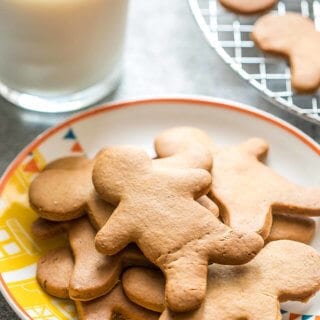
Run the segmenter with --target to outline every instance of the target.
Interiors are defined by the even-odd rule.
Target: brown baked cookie
[[[74,267],[73,257],[71,251],[69,247],[60,248],[49,251],[47,254],[40,258],[37,264],[37,271],[36,276],[38,282],[45,292],[51,295],[56,297],[65,299],[69,298],[69,285],[70,279],[72,275]]]
[[[37,278],[42,288],[48,293],[54,296],[62,298],[69,297],[74,300],[91,300],[101,296],[109,292],[119,280],[122,270],[129,266],[152,266],[141,253],[139,249],[134,245],[130,245],[118,254],[111,257],[100,254],[95,248],[94,240],[96,232],[87,219],[88,218],[82,218],[74,221],[70,226],[69,233],[69,240],[72,251],[68,248],[63,248],[50,251],[43,257],[39,260],[37,271]]]
[[[279,0],[220,0],[220,3],[229,10],[239,14],[243,14],[247,15],[260,13],[272,8],[277,2]]]
[[[44,171],[39,174],[31,184],[29,191],[29,199],[31,207],[43,218],[54,221],[68,221],[83,216],[88,211],[89,215],[110,216],[114,208],[101,200],[95,193],[91,180],[93,161],[83,157],[68,157],[54,161],[47,166]]]
[[[220,214],[224,222],[233,228],[245,231],[254,231],[258,233],[265,239],[269,236],[272,224],[272,213],[279,212],[289,214],[300,214],[306,216],[320,216],[320,188],[309,188],[296,185],[278,174],[261,162],[269,150],[267,144],[263,139],[253,138],[239,145],[224,147],[217,147],[212,143],[206,146],[211,148],[214,160],[213,171],[213,181],[211,190],[209,194],[220,209]],[[199,129],[184,127],[168,130],[162,133],[156,141],[156,151],[160,158],[173,154],[174,147],[179,150],[180,144],[184,145],[184,132],[188,137],[188,143],[192,138],[192,131],[195,136],[195,143],[199,143]],[[167,151],[165,142],[171,140]],[[180,129],[181,135],[176,134]]]
[[[194,200],[199,198],[207,193],[211,185],[211,176],[206,170],[196,169],[159,168],[142,149],[131,147],[112,147],[106,149],[97,157],[93,172],[93,182],[98,193],[103,199],[117,207],[105,225],[98,233],[96,237],[96,247],[100,252],[110,255],[116,254],[131,242],[136,242],[144,254],[150,261],[162,269],[167,278],[166,295],[168,304],[172,310],[183,311],[194,309],[201,304],[205,296],[207,267],[208,263],[235,264],[241,264],[250,261],[263,246],[263,241],[256,233],[247,234],[233,230],[222,223],[208,210]]]
[[[185,313],[176,313],[164,309],[164,302],[165,282],[163,276],[157,271],[147,271],[142,268],[129,269],[123,277],[123,287],[129,298],[145,308],[151,309],[150,306],[158,306],[164,311],[159,319],[164,320],[210,320],[214,319],[225,320],[249,320],[258,319],[269,320],[282,319],[280,311],[280,302],[291,301],[306,301],[320,289],[320,255],[312,248],[304,244],[293,241],[282,240],[271,242],[248,264],[241,266],[225,266],[213,265],[209,267],[207,296],[203,304],[197,311]],[[139,280],[139,289],[135,282]]]
[[[316,229],[316,225],[315,221],[311,218],[300,216],[295,215],[279,214],[273,214],[273,222],[270,234],[266,241],[268,242],[272,241],[281,240],[291,240],[301,242],[306,244],[310,244],[314,237]]]
[[[128,320],[158,320],[159,314],[148,310],[141,307],[131,302],[125,295],[123,291],[121,283],[119,283],[110,293],[98,299],[92,301],[86,302],[82,302],[76,301],[76,306],[79,316],[80,320],[113,320],[115,315],[119,315]]]
[[[42,218],[39,218],[33,222],[31,228],[31,233],[33,237],[39,240],[43,240],[50,239],[61,234],[66,232],[69,228],[70,224],[67,222],[55,222],[47,220]]]
[[[297,93],[311,93],[319,89],[320,83],[320,57],[318,53],[320,50],[320,34],[316,29],[312,20],[297,13],[290,12],[283,16],[269,14],[258,19],[255,25],[252,33],[252,37],[258,47],[264,52],[283,56],[289,61],[291,68],[291,78],[292,86]]]

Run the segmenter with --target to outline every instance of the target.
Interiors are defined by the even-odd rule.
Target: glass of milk
[[[120,77],[122,54],[125,35],[128,5],[128,0],[0,0],[0,94],[8,100],[19,106],[33,110],[47,112],[59,112],[76,110],[90,105],[98,101],[115,89]]]

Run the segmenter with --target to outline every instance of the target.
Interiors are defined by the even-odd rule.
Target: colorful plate
[[[271,145],[271,151],[268,160],[269,165],[294,181],[303,184],[313,186],[320,185],[319,160],[320,146],[297,129],[279,119],[250,107],[227,101],[204,98],[160,98],[114,103],[84,112],[49,130],[35,140],[20,153],[7,170],[0,182],[0,269],[1,291],[17,314],[23,319],[77,319],[73,305],[67,301],[51,298],[41,291],[35,279],[35,264],[38,258],[50,248],[59,246],[66,240],[62,238],[54,241],[35,242],[30,235],[30,225],[36,216],[28,204],[27,193],[30,182],[49,161],[62,156],[85,154],[92,157],[101,147],[112,144],[132,144],[142,146],[153,154],[152,144],[154,136],[165,128],[181,125],[190,125],[205,129],[219,144],[233,144],[253,136],[259,136],[269,141]],[[320,294],[307,304],[293,303],[283,305],[283,319],[320,319]],[[316,237],[313,245],[320,250],[320,236]]]

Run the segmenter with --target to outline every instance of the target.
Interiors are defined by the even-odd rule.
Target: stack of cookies
[[[320,289],[320,254],[309,245],[315,231],[315,223],[310,216],[320,216],[320,188],[309,188],[298,186],[277,174],[262,162],[268,151],[268,144],[261,139],[253,138],[238,145],[225,147],[216,146],[205,132],[195,128],[182,127],[165,130],[155,140],[156,159],[151,159],[144,150],[131,146],[112,146],[101,150],[93,160],[82,157],[63,158],[50,163],[32,183],[29,192],[30,204],[40,217],[34,222],[32,231],[35,238],[48,239],[65,232],[68,236],[69,245],[49,252],[38,261],[37,278],[44,291],[58,298],[69,298],[75,301],[80,319],[91,320],[120,318],[130,320],[170,319],[191,320],[270,320],[281,319],[279,303],[285,301],[306,301]]]

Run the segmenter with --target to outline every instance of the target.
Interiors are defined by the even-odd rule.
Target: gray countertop
[[[230,99],[251,105],[271,113],[297,126],[318,141],[320,141],[320,126],[310,124],[291,115],[281,110],[264,100],[256,90],[252,88],[225,65],[213,50],[209,47],[194,21],[186,0],[134,0],[131,4],[127,41],[124,60],[124,72],[122,81],[117,91],[110,97],[106,98],[103,102],[114,100],[133,98],[148,95],[184,94],[199,94]],[[2,173],[20,150],[40,133],[49,127],[54,125],[70,116],[70,113],[57,115],[47,114],[40,114],[22,110],[0,98],[0,173]],[[13,320],[18,319],[0,294],[0,320]]]

